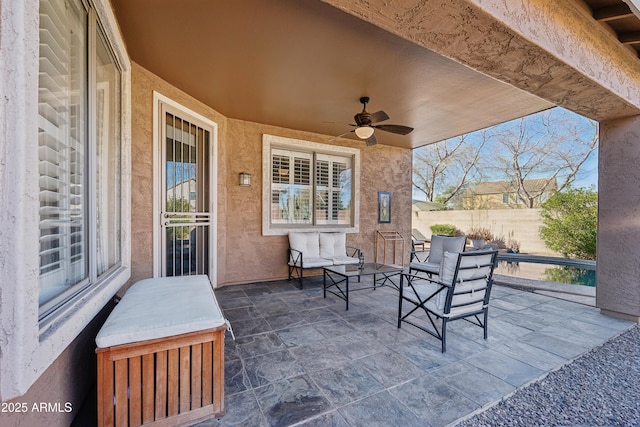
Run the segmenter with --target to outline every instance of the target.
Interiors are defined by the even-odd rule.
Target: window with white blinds
[[[312,224],[312,194],[311,167],[313,159],[312,153],[297,153],[286,150],[274,149],[272,155],[272,173],[271,198],[272,202],[271,213],[271,220],[273,224]]]
[[[316,156],[316,175],[315,202],[316,222],[319,226],[328,224],[339,225],[351,224],[351,190],[352,186],[351,177],[351,159],[349,158],[318,153]]]
[[[352,182],[351,178],[352,160],[350,156],[333,155],[317,152],[298,152],[290,149],[275,148],[271,149],[271,185],[270,189],[271,199],[270,223],[274,225],[311,225],[315,226],[334,225],[352,226]]]
[[[98,277],[120,261],[120,72],[95,19],[80,0],[40,0],[40,29],[38,120],[40,205],[40,250],[39,297],[41,316],[49,312],[76,292],[96,281]],[[90,257],[96,257],[95,262],[90,262]],[[95,159],[88,158],[91,152]]]

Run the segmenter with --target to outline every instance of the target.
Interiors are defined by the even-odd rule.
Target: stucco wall
[[[153,221],[153,209],[154,158],[153,143],[153,92],[156,91],[188,108],[217,123],[219,136],[225,134],[226,120],[224,116],[169,84],[160,78],[134,63],[132,69],[132,180],[131,184],[132,204],[131,224],[132,242],[132,276],[129,283],[153,276],[153,228],[160,220]],[[218,161],[218,220],[224,220],[225,210],[225,183],[224,162]],[[218,159],[224,158],[225,152],[224,144],[218,144]],[[218,242],[224,241],[224,230],[218,229]],[[218,262],[218,274],[224,271],[224,265]]]
[[[132,68],[132,276],[130,283],[153,275],[153,157],[153,90],[218,123],[218,159],[217,168],[218,190],[218,232],[217,283],[221,285],[280,279],[287,277],[286,256],[288,241],[287,236],[262,236],[262,134],[268,134],[326,144],[331,136],[316,134],[227,118],[166,82],[135,63]],[[411,219],[411,184],[412,154],[410,150],[382,145],[366,147],[364,143],[349,139],[340,139],[333,143],[361,149],[361,169],[360,196],[360,233],[347,235],[348,245],[360,247],[364,252],[367,260],[373,260],[376,230],[398,230],[408,241],[404,260],[408,260]],[[392,192],[392,212],[390,224],[377,224],[377,195],[380,190]],[[251,187],[239,187],[238,174],[244,171],[252,174]]]
[[[452,224],[465,233],[472,227],[485,227],[490,229],[494,236],[503,236],[506,242],[510,237],[521,243],[520,251],[526,253],[552,255],[559,255],[547,248],[538,236],[539,229],[542,225],[540,214],[540,209],[498,209],[494,210],[462,210],[413,212],[413,228],[417,228],[427,237],[431,235],[430,227],[435,224]]]
[[[636,117],[601,123],[600,127],[598,241],[596,303],[598,307],[609,313],[631,317],[637,321],[640,317],[640,264],[637,257],[640,252],[640,218],[638,206],[640,199],[640,168],[640,115]]]
[[[109,303],[102,310],[69,346],[62,353],[28,390],[26,394],[15,399],[8,401],[7,404],[20,405],[26,405],[28,410],[24,413],[18,412],[0,412],[0,427],[29,427],[33,426],[62,427],[68,427],[81,409],[83,404],[91,405],[95,403],[87,400],[93,398],[91,391],[97,380],[95,347],[95,338],[100,328],[113,308],[113,304]],[[49,410],[39,410],[41,404],[52,404]],[[95,421],[92,417],[90,421]]]

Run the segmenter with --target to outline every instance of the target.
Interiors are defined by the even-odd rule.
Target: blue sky
[[[577,139],[584,142],[588,142],[592,140],[594,130],[593,121],[562,108],[558,107],[525,117],[526,128],[525,138],[530,137],[533,141],[538,139],[556,142],[558,147],[575,147],[571,142]],[[593,188],[597,190],[598,172],[598,154],[596,149],[581,167],[575,179],[571,185],[575,187]],[[504,154],[505,147],[496,144],[496,137],[490,137],[484,147],[481,156],[485,162],[495,156],[496,147],[502,147],[500,152]],[[488,129],[491,136],[496,132],[509,135],[509,129],[523,130],[519,126],[520,118],[513,121],[500,124]],[[480,130],[465,135],[465,144],[478,146],[484,139]],[[425,195],[420,191],[414,191],[413,197],[424,201]],[[495,178],[485,176],[484,180],[498,180],[509,179],[506,177],[500,177],[498,172]],[[492,170],[485,165],[483,171]],[[449,177],[453,176],[452,171],[448,169]],[[519,138],[516,131],[514,138]],[[422,148],[428,150],[429,146]],[[542,178],[545,176],[532,176]],[[525,158],[521,158],[522,163]]]

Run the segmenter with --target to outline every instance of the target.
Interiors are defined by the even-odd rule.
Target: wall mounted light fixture
[[[241,172],[239,175],[239,185],[247,187],[251,185],[251,174],[250,174],[246,172]]]

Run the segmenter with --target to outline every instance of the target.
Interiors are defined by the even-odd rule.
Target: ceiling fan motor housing
[[[359,113],[354,116],[355,123],[359,126],[371,126],[371,114],[366,111],[366,104],[369,102],[370,98],[365,96],[360,98],[360,101],[363,105],[363,110]]]

